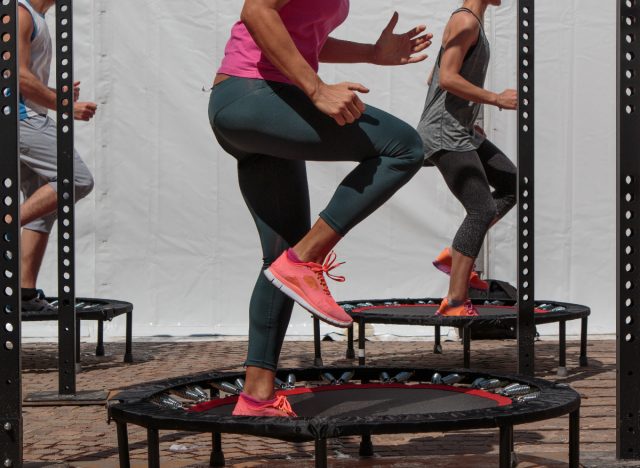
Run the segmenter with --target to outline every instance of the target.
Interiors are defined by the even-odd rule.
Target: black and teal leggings
[[[209,118],[215,135],[222,148],[237,159],[240,189],[257,226],[263,251],[263,271],[286,249],[296,244],[310,229],[310,210],[305,161],[354,161],[360,163],[340,184],[320,217],[342,236],[382,205],[419,170],[423,162],[423,144],[418,134],[411,126],[387,113],[370,106],[356,123],[341,127],[332,119],[319,111],[299,88],[292,85],[261,80],[231,77],[214,87],[209,105]],[[294,303],[270,283],[261,271],[251,297],[250,308],[249,348],[246,365],[275,370]]]

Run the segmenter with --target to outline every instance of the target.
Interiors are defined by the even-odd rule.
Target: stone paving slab
[[[93,344],[83,344],[83,371],[78,376],[78,390],[111,390],[143,382],[213,370],[240,370],[246,350],[246,343],[241,341],[145,342],[134,340],[134,364],[122,363],[124,344],[107,342],[107,357],[92,356]],[[101,406],[67,406],[63,407],[25,407],[24,457],[28,467],[41,468],[63,461],[62,467],[118,467],[118,456],[115,425],[107,425],[105,408]],[[583,396],[582,443],[581,452],[585,467],[612,466],[615,449],[615,341],[591,341],[589,347],[590,367],[578,368],[579,342],[568,341],[567,366],[570,374],[562,380],[556,376],[557,343],[548,340],[536,344],[537,376],[570,383]],[[360,460],[358,456],[359,438],[343,438],[329,442],[330,466],[387,466],[404,467],[425,466],[470,467],[497,466],[498,442],[497,429],[461,432],[373,436],[376,458]],[[313,466],[313,444],[297,444],[243,436],[224,435],[223,446],[228,466],[248,467],[267,466]],[[568,417],[516,427],[515,439],[521,467],[566,466],[568,431]],[[368,365],[462,367],[462,348],[459,342],[446,342],[444,355],[433,355],[431,341],[371,342],[367,345]],[[207,467],[211,448],[210,435],[162,431],[160,435],[162,467]],[[29,343],[23,347],[24,394],[57,389],[57,345],[53,343]],[[472,345],[472,361],[475,369],[513,373],[517,347],[513,341],[479,341]],[[313,342],[285,342],[281,367],[305,367],[313,365]],[[133,467],[146,467],[146,430],[130,426],[130,447]],[[323,342],[323,357],[326,365],[356,365],[353,361],[344,359],[346,343]]]

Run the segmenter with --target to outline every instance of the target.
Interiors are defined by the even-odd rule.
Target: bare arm
[[[431,45],[432,34],[422,34],[426,29],[425,25],[420,25],[403,34],[394,34],[394,30],[398,22],[399,16],[395,11],[389,22],[382,32],[375,44],[365,44],[330,38],[326,42],[320,54],[320,61],[330,63],[370,63],[378,65],[401,65],[417,63],[427,58],[427,54],[418,54]]]
[[[515,90],[506,90],[500,94],[495,93],[474,85],[463,77],[460,73],[464,60],[468,52],[478,39],[479,25],[476,19],[463,13],[453,16],[448,25],[448,35],[440,63],[440,87],[445,90],[459,97],[476,103],[493,105],[500,108],[515,109],[517,105],[517,95]]]
[[[50,88],[36,77],[30,69],[31,53],[31,37],[34,31],[33,22],[31,15],[22,5],[19,9],[18,20],[18,37],[20,53],[19,60],[20,94],[25,98],[39,105],[55,111],[57,107],[57,97],[56,90]],[[74,83],[74,119],[88,121],[93,117],[97,108],[97,104],[90,102],[77,102],[79,95],[79,82]]]
[[[360,117],[365,107],[354,91],[367,93],[369,89],[358,83],[342,83],[334,85],[325,84],[300,53],[280,17],[279,10],[291,0],[245,0],[242,12],[241,19],[257,44],[270,62],[306,94],[320,111],[330,116],[340,125],[353,122]]]
[[[31,50],[31,39],[34,29],[32,18],[30,14],[24,7],[20,6],[18,14],[18,26],[19,30],[18,34],[19,48],[20,52],[19,57],[20,92],[23,97],[37,104],[53,110],[56,110],[56,92],[49,88],[36,77],[32,72],[30,68]]]

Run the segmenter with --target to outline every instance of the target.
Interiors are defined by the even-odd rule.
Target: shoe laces
[[[336,263],[337,256],[334,251],[331,251],[325,260],[324,264],[315,264],[309,267],[311,270],[316,273],[319,281],[326,295],[330,295],[330,292],[326,283],[324,276],[325,275],[331,279],[338,282],[343,282],[347,279],[343,276],[340,276],[332,274],[331,271],[340,266],[346,262],[340,262]]]
[[[474,307],[472,301],[468,300],[463,304],[466,315],[467,316],[477,316],[478,314]]]
[[[285,395],[277,395],[274,402],[273,407],[283,412],[288,416],[295,417],[297,416],[293,410],[288,400]]]

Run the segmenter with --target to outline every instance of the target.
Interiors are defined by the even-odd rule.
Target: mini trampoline
[[[95,356],[104,356],[105,352],[104,345],[104,322],[113,320],[116,317],[126,314],[126,337],[124,361],[128,363],[133,362],[132,351],[132,321],[133,305],[128,302],[107,299],[85,298],[76,298],[76,318],[77,322],[76,329],[76,342],[77,350],[76,354],[78,361],[80,358],[80,354],[79,350],[81,329],[80,325],[81,321],[98,321],[98,332]],[[57,308],[58,298],[54,297],[46,297],[47,301],[55,307],[56,311],[44,313],[38,312],[22,312],[21,317],[23,322],[46,321],[58,321],[58,315]]]
[[[550,383],[543,380],[470,371],[405,368],[332,368],[284,369],[278,372],[278,393],[285,393],[299,417],[293,418],[233,417],[231,413],[243,384],[244,373],[210,373],[150,383],[124,390],[114,395],[108,403],[109,419],[116,421],[121,467],[130,467],[129,454],[128,423],[147,428],[149,459],[149,467],[160,467],[159,430],[211,433],[213,446],[210,466],[223,466],[225,462],[221,436],[226,433],[245,434],[294,442],[315,441],[315,461],[317,468],[327,466],[327,439],[347,436],[361,436],[360,456],[373,456],[372,434],[439,432],[470,429],[500,428],[500,468],[510,467],[512,462],[514,426],[569,414],[569,450],[571,467],[579,467],[579,419],[580,395],[566,385]]]
[[[488,327],[506,329],[515,331],[517,323],[516,301],[512,300],[489,301],[481,300],[473,300],[479,313],[479,317],[441,317],[435,315],[441,298],[427,298],[423,299],[404,299],[364,300],[343,302],[339,303],[358,325],[358,356],[360,365],[365,365],[365,325],[369,323],[407,325],[434,326],[435,332],[434,354],[442,354],[441,335],[441,327],[455,327],[461,330],[463,346],[464,367],[469,369],[471,360],[470,343],[475,331]],[[536,301],[535,314],[535,325],[559,323],[559,359],[558,374],[562,376],[566,375],[566,321],[581,320],[580,366],[588,366],[587,351],[587,328],[590,309],[585,306],[554,301]],[[320,327],[318,319],[314,318],[315,366],[322,366]],[[351,359],[355,358],[353,328],[349,328],[348,335],[347,358]]]

